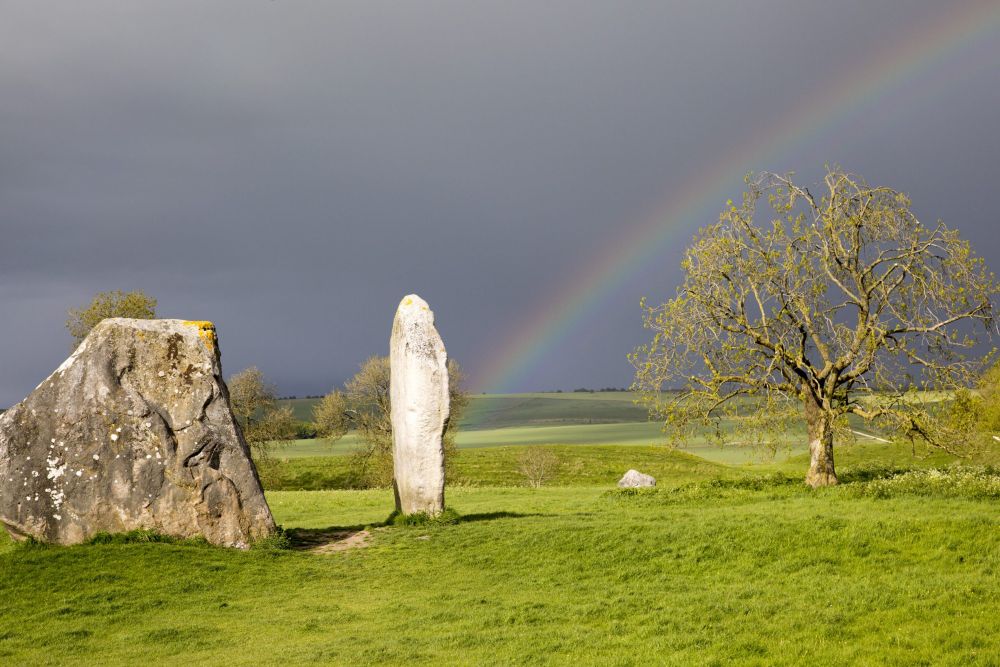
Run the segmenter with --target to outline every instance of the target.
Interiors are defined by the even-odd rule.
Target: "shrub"
[[[175,538],[147,529],[138,529],[121,533],[99,532],[85,542],[89,545],[120,544],[171,543],[175,541]]]
[[[779,472],[774,474],[739,477],[731,479],[721,478],[684,484],[676,487],[634,488],[613,489],[606,494],[610,498],[643,500],[663,504],[671,504],[718,499],[725,499],[729,500],[755,497],[761,499],[769,499],[777,495],[786,495],[799,492],[806,493],[811,490],[800,480]],[[763,491],[771,492],[765,495]]]
[[[846,490],[853,495],[876,498],[889,498],[906,495],[971,498],[976,499],[1000,499],[1000,469],[990,466],[956,466],[948,468],[935,468],[909,471],[892,476],[874,479],[870,481],[849,485]]]
[[[295,438],[300,440],[315,439],[318,437],[318,432],[317,427],[313,422],[297,420],[293,424]]]
[[[549,450],[539,447],[529,447],[520,456],[518,460],[518,471],[525,479],[528,485],[533,488],[539,488],[554,478],[558,470],[559,460],[557,456]]]
[[[291,549],[292,545],[291,540],[287,532],[282,526],[278,526],[276,532],[266,537],[254,541],[251,545],[251,550],[268,551],[278,551]]]
[[[877,462],[871,462],[847,469],[841,472],[839,476],[841,482],[850,484],[868,482],[875,480],[891,478],[912,471],[912,468],[905,468],[889,464]]]
[[[401,526],[418,526],[441,525],[451,525],[457,523],[460,519],[460,514],[452,508],[445,508],[440,514],[432,515],[422,512],[410,514],[404,514],[395,510],[386,521],[386,525]]]
[[[883,465],[867,465],[846,472],[842,477],[846,482],[820,492],[844,494],[853,497],[890,498],[907,495],[988,500],[1000,499],[1000,468],[992,466],[954,466],[946,468],[906,469]],[[767,499],[799,493],[817,493],[797,479],[777,473],[765,476],[751,476],[733,479],[717,479],[701,482],[695,482],[672,488],[636,489],[616,489],[605,494],[609,498],[670,504],[714,500]]]

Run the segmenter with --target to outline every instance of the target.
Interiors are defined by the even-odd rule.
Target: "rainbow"
[[[542,359],[584,319],[682,234],[691,234],[695,228],[713,219],[726,200],[723,189],[749,171],[764,168],[788,152],[876,102],[928,70],[965,52],[1000,28],[1000,4],[987,0],[953,13],[945,19],[923,24],[881,52],[864,67],[853,68],[831,84],[825,84],[817,94],[808,96],[764,131],[692,176],[689,181],[676,190],[683,194],[663,203],[649,219],[630,226],[611,248],[582,266],[587,267],[539,302],[526,319],[517,323],[498,352],[473,379],[472,385],[479,391],[513,391]]]

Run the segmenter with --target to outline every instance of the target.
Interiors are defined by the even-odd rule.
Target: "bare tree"
[[[554,453],[542,447],[532,446],[524,450],[518,458],[518,470],[530,487],[539,488],[553,479],[558,471],[559,459]]]
[[[983,364],[975,349],[980,335],[991,336],[997,284],[983,262],[959,236],[940,222],[926,227],[916,218],[905,195],[886,187],[871,187],[855,175],[829,169],[818,197],[786,176],[770,174],[747,178],[748,190],[740,206],[729,202],[718,223],[699,231],[682,264],[687,275],[674,298],[659,306],[643,306],[645,326],[655,332],[652,342],[635,350],[630,358],[637,371],[633,388],[644,392],[644,401],[676,438],[729,417],[748,427],[785,424],[796,403],[806,420],[811,458],[806,482],[814,487],[835,484],[834,433],[852,415],[924,443],[963,454],[965,445],[948,426],[930,390],[950,391],[970,386]],[[757,207],[762,201],[769,205],[768,221]]]
[[[325,396],[314,408],[313,419],[320,436],[336,441],[352,429],[357,433],[360,445],[353,458],[352,468],[362,483],[378,486],[388,486],[392,481],[393,472],[392,453],[392,433],[390,391],[390,365],[388,356],[373,356],[363,363],[358,373],[346,382],[343,390],[335,390]],[[445,428],[444,439],[446,466],[456,453],[455,437],[459,422],[469,399],[462,387],[462,372],[456,361],[448,360],[450,404],[450,416]]]
[[[266,380],[262,372],[255,367],[250,367],[230,377],[228,385],[231,407],[243,431],[245,438],[258,465],[269,462],[270,447],[273,442],[294,439],[296,431],[293,409],[289,406],[278,407],[277,403],[276,388]]]

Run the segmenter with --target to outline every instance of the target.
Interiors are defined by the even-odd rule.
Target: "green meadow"
[[[672,451],[657,443],[658,428],[647,424],[650,442],[630,431],[629,401],[621,399],[621,422],[584,423],[584,402],[593,401],[611,420],[610,397],[543,394],[544,405],[526,397],[491,397],[481,405],[485,428],[469,428],[455,461],[446,500],[453,513],[444,521],[402,527],[386,522],[393,503],[390,490],[342,490],[351,442],[298,441],[278,451],[263,475],[271,508],[286,537],[243,552],[137,534],[69,548],[0,542],[0,665],[253,664],[793,665],[804,664],[990,665],[1000,663],[1000,635],[995,632],[1000,599],[1000,474],[991,456],[961,470],[946,456],[915,457],[909,446],[862,441],[838,450],[843,485],[814,491],[801,483],[808,461],[795,446],[772,460],[732,452],[710,459],[698,447]],[[539,447],[554,456],[556,470],[543,488],[527,488],[517,464]],[[656,490],[616,491],[616,480],[632,466],[658,477]],[[525,421],[517,423],[517,404],[526,406]]]

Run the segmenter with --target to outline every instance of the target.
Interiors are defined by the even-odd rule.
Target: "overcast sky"
[[[159,299],[160,316],[216,321],[227,375],[255,364],[287,394],[323,393],[344,380],[368,354],[386,353],[392,315],[401,296],[414,291],[429,301],[450,354],[466,367],[474,390],[485,390],[484,368],[517,336],[527,314],[553,302],[621,237],[682,193],[683,184],[780,120],[789,108],[878,63],[879,55],[978,3],[767,0],[693,2],[418,2],[328,1],[0,1],[0,407],[21,399],[69,353],[66,312],[102,290],[140,288]],[[718,208],[737,194],[745,170],[796,170],[804,180],[816,179],[828,161],[909,193],[921,219],[944,218],[999,269],[1000,30],[929,60],[909,76],[891,78],[851,114],[772,155],[751,156],[731,166],[731,182],[717,192]],[[541,362],[504,389],[533,390],[629,384],[627,352],[643,339],[638,298],[668,299],[677,285],[682,247],[704,219],[663,221],[687,229],[586,314]]]

